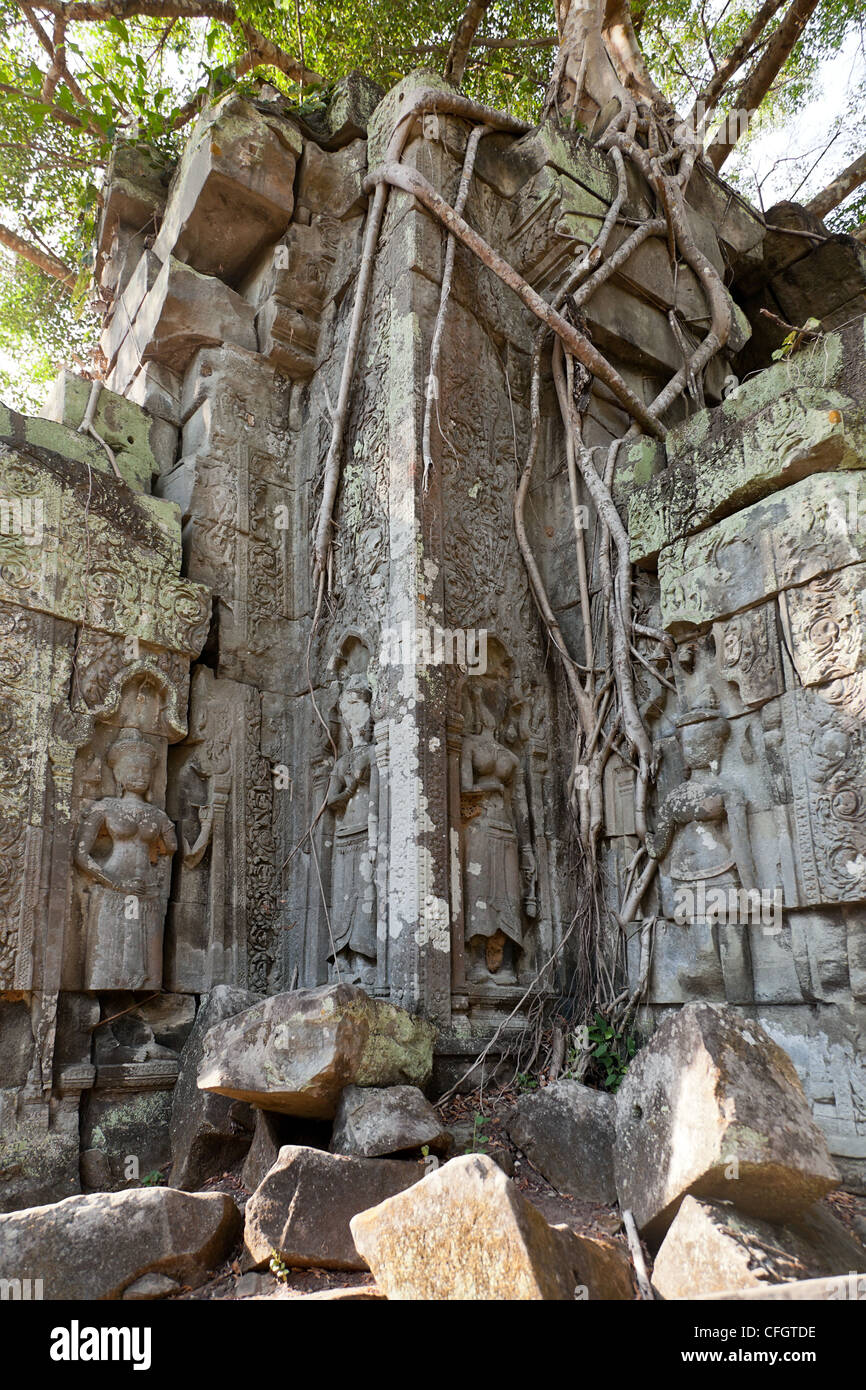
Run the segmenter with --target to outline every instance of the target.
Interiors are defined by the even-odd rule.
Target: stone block
[[[632,1210],[640,1231],[651,1241],[659,1241],[671,1224],[685,1195],[735,1201],[741,1211],[775,1221],[797,1215],[838,1184],[839,1177],[790,1059],[758,1024],[741,1019],[733,1007],[691,1003],[664,1022],[632,1062],[617,1095],[615,1170],[621,1208]]]
[[[432,1069],[434,1026],[389,1003],[369,997],[361,988],[345,985],[330,985],[273,996],[210,1030],[206,1038],[198,1080],[199,1089],[248,1101],[264,1109],[313,1118],[330,1118],[335,1114],[340,1094],[345,1086],[425,1085]]]
[[[246,1205],[244,1235],[247,1267],[264,1267],[275,1250],[289,1267],[313,1267],[352,1270],[366,1269],[365,1259],[357,1252],[350,1228],[351,1218],[418,1182],[423,1177],[424,1165],[416,1162],[335,1155],[302,1146],[284,1146],[275,1163]]]
[[[704,624],[721,620],[772,595],[866,558],[866,527],[860,523],[859,484],[861,472],[848,475],[822,473],[809,477],[707,528],[698,535],[663,547],[658,558],[662,623],[677,638]]]
[[[161,471],[156,451],[161,448],[161,437],[155,423],[141,407],[103,386],[100,390],[93,423],[95,430],[112,450],[121,475],[134,491],[150,493],[152,475]],[[42,418],[56,421],[77,431],[84,418],[91,392],[92,383],[64,369],[55,380],[48,398],[40,413]]]
[[[171,1185],[181,1189],[195,1188],[238,1162],[251,1145],[255,1118],[247,1105],[229,1098],[198,1090],[197,1077],[207,1034],[212,1027],[241,1013],[258,1002],[258,997],[249,991],[220,984],[201,1002],[195,1022],[183,1050],[171,1113],[171,1150],[173,1163],[170,1175]]]
[[[202,1282],[208,1274],[231,1250],[241,1230],[241,1220],[232,1198],[219,1193],[190,1195],[169,1188],[153,1187],[108,1194],[90,1194],[71,1197],[57,1203],[0,1216],[0,1263],[6,1279],[42,1279],[45,1300],[110,1300],[122,1298],[127,1288],[148,1273],[158,1273],[193,1286]]]
[[[428,1146],[435,1151],[447,1146],[440,1119],[421,1091],[414,1086],[362,1087],[351,1085],[343,1090],[338,1104],[330,1148],[331,1152],[370,1158]]]
[[[652,559],[663,547],[815,473],[844,469],[860,469],[866,461],[866,434],[853,401],[835,391],[793,387],[749,416],[744,416],[744,403],[739,396],[671,431],[665,445],[669,467],[629,495],[629,527],[632,558],[637,564]]]
[[[205,274],[236,284],[265,246],[281,237],[291,219],[294,203],[293,186],[296,162],[302,148],[301,134],[293,124],[265,115],[239,96],[232,95],[206,112],[194,129],[172,182],[163,222],[153,250],[162,262],[172,257]]]
[[[578,1285],[588,1286],[593,1256],[583,1251],[581,1239],[564,1227],[552,1227],[488,1156],[469,1155],[451,1160],[412,1188],[355,1217],[350,1226],[357,1248],[373,1272],[376,1283],[389,1300],[453,1301],[458,1300],[573,1300]]]
[[[135,342],[131,352],[138,362],[154,361],[174,372],[183,372],[198,349],[227,342],[251,350],[257,348],[253,306],[220,281],[169,256],[152,288],[144,299],[135,322]],[[127,368],[122,363],[130,342],[129,334],[118,358],[117,369],[121,376]],[[129,380],[135,375],[135,370],[130,371]]]
[[[589,1088],[576,1081],[565,1079],[520,1098],[508,1127],[509,1136],[547,1180],[561,1192],[584,1201],[610,1204],[616,1201],[613,1159],[615,1128],[615,1099],[612,1095]]]
[[[715,1292],[752,1289],[795,1281],[843,1275],[866,1268],[866,1252],[824,1205],[816,1205],[797,1221],[782,1226],[741,1214],[732,1203],[713,1203],[686,1196],[656,1256],[652,1276],[653,1286],[663,1299],[687,1299]]]

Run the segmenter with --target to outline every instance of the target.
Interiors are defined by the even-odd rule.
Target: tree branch
[[[866,152],[864,152],[828,184],[824,189],[805,205],[806,210],[822,218],[840,204],[853,191],[866,182]]]
[[[769,91],[775,79],[786,62],[820,0],[793,0],[778,27],[768,42],[761,56],[747,75],[737,91],[736,103],[738,108],[749,113],[749,121]],[[714,169],[718,171],[745,131],[739,121],[732,139],[729,122],[724,126],[725,134],[720,134],[706,152]]]
[[[60,283],[67,292],[71,293],[76,283],[76,275],[62,260],[32,244],[4,225],[0,223],[0,245],[4,246]]]
[[[713,110],[720,96],[734,75],[751,55],[757,42],[767,25],[783,5],[784,0],[765,0],[752,21],[743,32],[731,51],[717,66],[712,77],[698,95],[689,119],[696,129],[703,116]]]
[[[444,68],[444,77],[456,86],[461,86],[469,53],[480,23],[488,8],[490,0],[470,0],[459,21],[450,45]]]
[[[123,20],[144,17],[171,19],[211,18],[228,26],[238,26],[248,46],[249,56],[256,58],[258,63],[276,68],[291,79],[309,86],[320,86],[324,79],[263,35],[252,25],[240,17],[230,0],[39,0],[39,8],[69,23],[84,22],[104,22],[111,18]]]
[[[56,44],[50,39],[32,10],[31,6],[22,0],[17,0],[22,12],[51,60],[51,66],[45,78],[42,91],[49,91],[49,97],[42,96],[42,100],[50,100],[59,80],[63,81],[77,105],[81,107],[87,117],[86,124],[94,134],[102,135],[88,101],[74,77],[69,71],[64,58],[65,46],[62,41],[65,33],[66,21],[61,15],[56,18],[55,33],[60,29],[60,42]]]
[[[61,107],[51,106],[48,113],[52,119],[75,130],[90,130],[91,128],[86,121]],[[15,97],[23,101],[44,105],[39,91],[31,90],[0,82],[0,94]],[[99,138],[104,139],[104,132],[99,131]]]

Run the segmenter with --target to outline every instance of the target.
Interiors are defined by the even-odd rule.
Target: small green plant
[[[613,1092],[617,1090],[637,1049],[636,1038],[628,1032],[618,1033],[601,1014],[596,1013],[594,1020],[587,1028],[587,1038],[591,1059],[600,1075],[601,1086],[606,1090]]]
[[[286,1284],[289,1274],[289,1268],[280,1255],[275,1249],[272,1249],[269,1264],[270,1271],[279,1283]]]
[[[520,1093],[534,1090],[538,1088],[538,1082],[527,1073],[516,1073],[514,1080],[514,1084]]]
[[[801,328],[796,328],[787,334],[780,347],[772,352],[772,360],[777,361],[785,360],[794,354],[804,341],[821,337],[821,321],[810,316]]]
[[[157,1169],[148,1173],[141,1178],[141,1184],[144,1186],[156,1186],[164,1184],[166,1180],[164,1173]]]
[[[489,1122],[489,1118],[484,1116],[480,1112],[475,1115],[471,1140],[465,1149],[463,1153],[484,1153],[491,1137],[483,1132]]]

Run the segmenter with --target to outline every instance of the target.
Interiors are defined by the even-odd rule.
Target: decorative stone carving
[[[327,787],[326,802],[335,819],[331,890],[329,959],[334,979],[374,987],[376,980],[377,926],[375,873],[379,837],[378,806],[378,770],[371,718],[372,690],[364,675],[349,676],[339,697],[339,711],[345,747],[335,762]]]
[[[647,836],[648,854],[661,861],[663,903],[666,915],[680,922],[689,921],[701,936],[712,974],[716,952],[721,968],[728,1002],[747,1002],[754,997],[748,925],[742,921],[738,908],[729,912],[729,889],[751,891],[759,887],[751,845],[745,796],[734,781],[720,772],[723,751],[731,726],[712,709],[687,711],[677,722],[688,779],[672,790],[659,808],[656,830]]]
[[[469,956],[467,974],[469,984],[515,983],[527,923],[537,916],[537,866],[531,842],[525,776],[521,760],[509,745],[517,742],[518,732],[513,723],[514,709],[503,688],[470,681],[467,685],[467,705],[462,746],[460,787],[464,827],[464,923]]]
[[[168,893],[166,870],[161,860],[174,854],[177,844],[174,826],[163,810],[147,801],[160,753],[137,729],[124,730],[112,743],[107,758],[117,789],[117,796],[102,798],[91,806],[78,831],[74,862],[86,880],[86,942],[84,980],[87,990],[161,988],[163,929]],[[108,852],[97,858],[98,842],[108,842]]]

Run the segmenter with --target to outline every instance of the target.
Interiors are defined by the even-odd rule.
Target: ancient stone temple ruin
[[[789,1052],[839,1169],[856,1185],[866,1177],[866,1072],[858,1056],[866,1023],[866,251],[788,204],[763,216],[699,162],[686,191],[691,238],[723,279],[733,326],[724,349],[669,407],[664,440],[645,414],[710,328],[701,277],[670,253],[662,227],[614,254],[655,208],[650,187],[583,136],[503,119],[475,141],[461,223],[548,304],[613,211],[610,270],[584,299],[575,285],[561,314],[616,369],[614,387],[589,370],[569,384],[598,477],[605,469],[632,565],[634,697],[650,746],[640,767],[605,722],[617,639],[608,614],[610,551],[561,424],[556,353],[543,343],[540,393],[532,394],[538,316],[463,236],[449,245],[435,198],[454,206],[472,128],[439,78],[422,72],[384,94],[350,78],[311,124],[267,87],[256,100],[232,95],[203,115],[173,169],[140,144],[118,147],[106,181],[97,252],[106,372],[101,386],[64,372],[37,419],[0,411],[0,844],[0,1211],[126,1183],[166,1164],[178,1059],[203,997],[220,984],[266,996],[342,980],[436,1025],[434,1088],[452,1085],[489,1043],[499,1054],[538,1003],[568,1012],[575,982],[604,962],[615,995],[633,996],[643,1032],[690,1000],[729,1002]],[[605,767],[598,789],[574,767],[573,672],[592,676]],[[583,798],[609,912],[592,938],[579,929],[587,868],[575,831]],[[783,333],[762,308],[792,324],[820,320],[816,341],[773,362]],[[379,188],[368,175],[399,161],[372,256],[364,246]],[[348,394],[340,390],[360,285],[367,298]],[[342,424],[338,474],[328,467],[336,420]],[[751,918],[725,909],[748,896]]]

